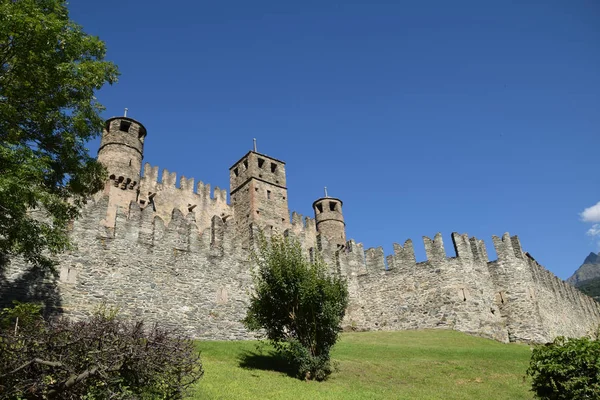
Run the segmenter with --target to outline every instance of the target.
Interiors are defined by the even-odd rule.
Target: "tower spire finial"
[[[125,108],[124,111],[124,117],[127,117],[128,108]]]
[[[254,152],[257,152],[257,142],[256,138],[253,138],[253,148]]]
[[[328,187],[324,187],[324,194],[326,198],[330,196],[328,196],[327,188]]]

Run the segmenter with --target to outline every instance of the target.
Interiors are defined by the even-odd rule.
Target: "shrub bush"
[[[114,311],[103,309],[87,320],[73,323],[64,317],[47,321],[39,317],[39,308],[29,305],[18,304],[15,308],[4,310],[0,316],[0,399],[36,399],[47,398],[70,399],[178,399],[184,396],[187,388],[203,376],[203,368],[193,343],[175,330],[162,328],[157,325],[147,326],[142,322],[125,322],[118,318]]]
[[[553,342],[545,345],[537,346],[533,351],[527,374],[532,377],[532,390],[538,399],[549,400],[600,399],[600,341],[587,338],[575,339],[571,338],[557,337]]]
[[[329,273],[327,265],[321,260],[310,262],[303,255],[299,243],[288,238],[274,237],[269,242],[263,237],[253,257],[256,265],[254,272],[255,291],[251,296],[249,308],[244,323],[251,330],[263,332],[267,339],[271,341],[278,353],[287,359],[300,378],[305,379],[324,380],[332,373],[333,369],[330,358],[330,350],[339,337],[348,297],[346,282],[338,275]]]

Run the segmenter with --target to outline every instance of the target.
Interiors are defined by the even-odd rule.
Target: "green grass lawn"
[[[447,330],[415,331],[345,333],[333,349],[332,358],[339,363],[339,372],[335,373],[325,382],[305,382],[288,376],[265,349],[261,354],[256,350],[257,342],[199,342],[205,369],[205,375],[195,388],[194,399],[512,399],[533,399],[529,384],[524,378],[531,351],[528,345],[504,344]]]

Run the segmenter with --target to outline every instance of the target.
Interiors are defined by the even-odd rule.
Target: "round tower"
[[[114,117],[107,120],[104,128],[98,153],[98,161],[107,168],[110,181],[116,186],[126,189],[134,189],[140,180],[143,154],[143,146],[146,133],[146,128],[139,122],[131,118],[125,117]]]
[[[328,197],[326,194],[326,197],[320,198],[313,203],[317,231],[326,238],[329,243],[336,245],[339,247],[344,247],[346,243],[345,224],[342,209],[342,201],[336,198]]]

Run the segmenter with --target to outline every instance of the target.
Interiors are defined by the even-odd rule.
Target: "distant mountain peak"
[[[585,259],[583,263],[584,264],[596,264],[600,263],[600,259],[599,255],[593,252],[590,252],[590,253]]]
[[[586,281],[593,279],[600,278],[600,255],[593,252],[591,252],[585,259],[583,263],[567,281],[575,286],[577,286]]]

